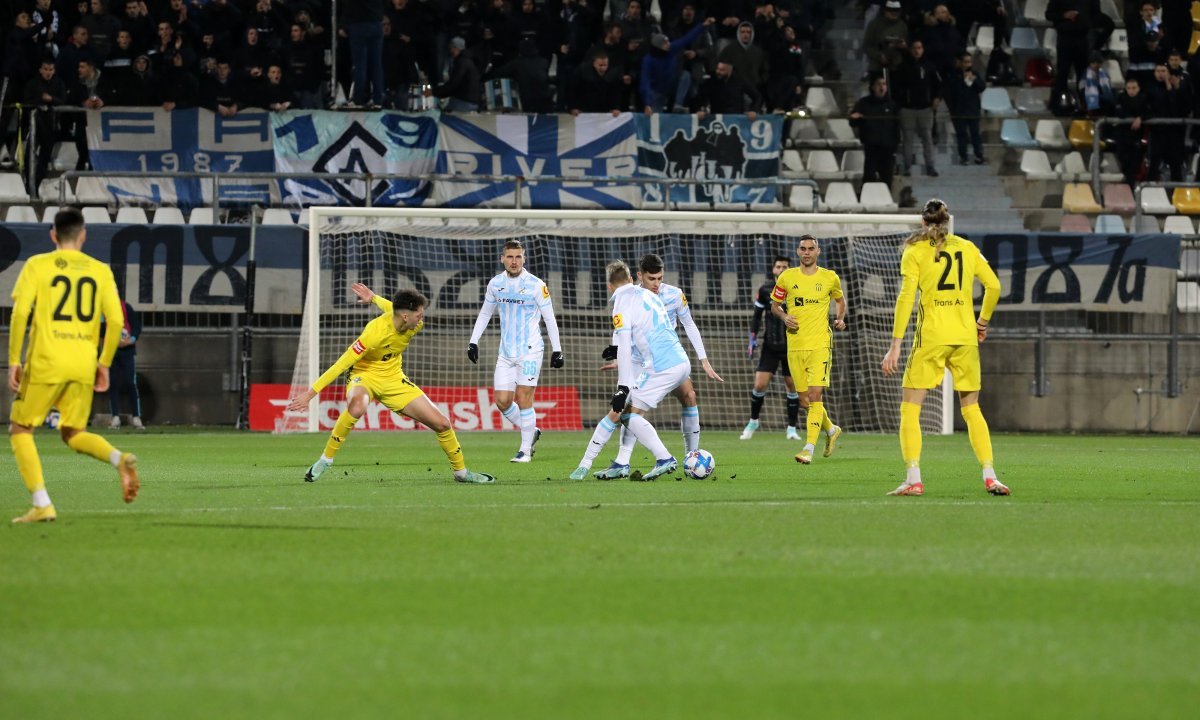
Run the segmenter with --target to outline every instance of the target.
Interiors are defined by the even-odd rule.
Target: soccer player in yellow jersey
[[[822,402],[823,389],[829,386],[832,361],[833,336],[828,319],[830,300],[837,305],[834,329],[844,330],[847,307],[838,276],[834,271],[817,266],[820,250],[818,240],[811,235],[802,235],[797,250],[801,265],[786,270],[778,276],[772,295],[772,314],[784,322],[787,329],[787,359],[794,384],[801,397],[808,397],[807,435],[805,447],[794,458],[801,464],[811,464],[818,436],[824,431],[827,437],[823,454],[826,458],[833,454],[842,430],[831,422]]]
[[[304,411],[321,390],[333,382],[344,372],[350,371],[346,389],[348,407],[340,414],[323,453],[306,473],[305,480],[312,483],[332,464],[335,456],[373,398],[394,412],[405,415],[433,430],[450,463],[455,481],[482,484],[496,482],[493,476],[468,470],[462,450],[450,422],[402,371],[402,353],[422,327],[427,298],[415,290],[400,290],[391,301],[376,294],[363,284],[355,283],[350,287],[361,303],[373,303],[383,314],[368,323],[361,334],[337,361],[299,397],[292,400],[287,409],[295,412]]]
[[[118,451],[101,436],[86,431],[94,391],[108,390],[109,368],[120,339],[121,323],[109,322],[97,360],[101,317],[118,318],[124,316],[111,268],[81,252],[87,234],[81,212],[73,207],[56,213],[51,238],[57,247],[54,251],[29,257],[21,271],[12,294],[14,303],[9,338],[8,387],[16,394],[10,417],[10,439],[19,473],[32,496],[32,509],[12,522],[29,523],[56,520],[57,514],[45,487],[42,468],[32,429],[41,425],[52,406],[61,412],[60,437],[73,450],[111,464],[117,469],[126,503],[133,502],[139,489],[136,456]],[[30,335],[23,366],[21,360],[27,325]]]
[[[981,377],[978,344],[985,340],[990,319],[1000,296],[1000,281],[976,246],[967,240],[948,233],[949,212],[942,200],[929,199],[922,211],[923,228],[908,238],[901,260],[902,286],[896,301],[892,344],[881,364],[886,377],[897,372],[902,342],[919,289],[918,317],[911,352],[903,377],[903,392],[900,413],[900,447],[908,469],[905,481],[889,494],[920,496],[924,490],[919,467],[922,439],[919,421],[920,408],[928,390],[941,384],[947,367],[952,374],[954,389],[959,393],[962,415],[966,423],[971,445],[981,466],[985,490],[992,495],[1010,495],[1010,490],[996,479],[989,429],[978,405]],[[974,312],[973,287],[975,277],[983,284],[984,296],[978,318]]]

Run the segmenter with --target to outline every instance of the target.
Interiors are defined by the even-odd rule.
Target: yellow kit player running
[[[57,514],[45,488],[42,468],[32,430],[41,425],[52,406],[61,412],[60,437],[73,450],[111,464],[117,469],[126,503],[134,501],[139,488],[136,456],[118,451],[102,437],[86,431],[94,391],[108,390],[109,368],[119,342],[121,324],[110,322],[97,360],[101,317],[122,318],[121,305],[111,268],[81,252],[86,236],[82,214],[74,208],[57,212],[51,237],[58,249],[28,258],[20,273],[12,295],[14,303],[9,338],[8,386],[16,394],[10,417],[10,439],[19,473],[32,496],[32,509],[12,522],[27,523],[56,520]],[[20,359],[28,321],[30,337],[23,366]]]
[[[787,357],[792,379],[799,395],[808,399],[807,434],[805,447],[794,457],[797,462],[807,464],[812,462],[816,441],[823,430],[826,434],[825,458],[833,454],[842,429],[831,422],[822,402],[823,389],[829,386],[832,362],[833,334],[829,326],[828,314],[831,299],[836,303],[837,310],[834,328],[844,330],[847,307],[838,276],[834,271],[816,265],[820,252],[818,240],[811,235],[802,235],[797,250],[801,265],[786,270],[778,276],[772,296],[772,313],[787,326]]]
[[[373,303],[383,314],[368,323],[358,338],[333,365],[300,396],[292,400],[287,410],[303,412],[318,393],[349,369],[346,392],[348,407],[339,416],[322,455],[306,472],[305,480],[312,483],[332,464],[335,456],[373,398],[395,413],[403,414],[427,426],[437,434],[438,441],[449,461],[456,481],[482,484],[496,482],[493,476],[468,470],[462,450],[449,420],[433,405],[420,388],[405,375],[402,368],[402,354],[416,333],[422,329],[427,299],[416,290],[400,290],[391,301],[377,295],[362,283],[355,283],[350,287],[361,303]]]
[[[985,340],[989,321],[1000,297],[1000,281],[976,246],[967,240],[948,233],[949,212],[942,200],[930,199],[922,210],[923,229],[908,237],[901,261],[902,285],[896,301],[892,344],[882,363],[883,374],[890,377],[897,369],[902,342],[919,289],[920,301],[912,349],[903,377],[903,392],[900,413],[900,446],[908,469],[905,481],[889,495],[922,495],[924,490],[919,467],[922,439],[918,416],[927,391],[940,385],[948,367],[952,375],[954,388],[959,394],[962,415],[966,423],[972,448],[980,464],[986,491],[993,495],[1010,495],[1010,489],[998,481],[993,467],[993,455],[988,426],[978,405],[981,377],[978,343]],[[977,277],[985,290],[978,320],[974,314],[973,279]]]

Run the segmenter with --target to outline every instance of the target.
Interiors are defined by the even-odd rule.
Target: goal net
[[[601,352],[612,338],[604,266],[614,259],[623,259],[635,270],[641,255],[654,252],[665,258],[665,281],[683,288],[705,342],[709,360],[726,382],[709,381],[696,363],[693,372],[706,429],[739,429],[747,422],[756,358],[748,357],[748,335],[756,292],[768,279],[775,255],[795,258],[799,235],[809,232],[821,239],[820,264],[839,273],[849,306],[846,331],[836,333],[832,377],[824,402],[836,423],[859,432],[895,432],[899,425],[900,377],[883,378],[879,365],[889,347],[903,238],[920,223],[917,215],[871,215],[366,208],[311,208],[305,306],[291,392],[297,397],[353,343],[365,324],[379,314],[375,306],[358,304],[349,286],[360,281],[387,298],[401,288],[416,288],[430,300],[424,328],[403,354],[404,370],[461,430],[503,429],[508,424],[492,405],[492,374],[500,336],[495,318],[479,344],[479,365],[469,364],[465,351],[489,279],[501,271],[499,260],[504,240],[521,239],[526,249],[526,269],[546,282],[552,294],[567,364],[561,371],[544,364],[535,401],[543,429],[590,428],[606,410],[616,377],[599,371]],[[276,423],[277,432],[329,430],[344,405],[344,378],[327,388],[306,413],[285,413]],[[941,387],[930,394],[923,408],[922,425],[927,433],[952,431],[952,401]],[[786,426],[783,380],[776,376],[761,417],[764,431]],[[373,404],[360,429],[412,429],[413,423]],[[655,413],[673,418],[679,412],[666,403]],[[696,357],[681,330],[684,346]]]

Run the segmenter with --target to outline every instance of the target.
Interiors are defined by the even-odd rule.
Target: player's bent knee
[[[431,421],[428,426],[436,433],[443,433],[452,429],[450,422],[444,417],[440,416]]]
[[[62,426],[59,428],[60,432],[60,437],[63,442],[69,444],[72,438],[79,434],[82,430],[81,429]]]

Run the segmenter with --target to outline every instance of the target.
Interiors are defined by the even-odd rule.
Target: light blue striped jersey
[[[657,294],[667,313],[669,325],[672,330],[677,330],[681,317],[690,316],[690,309],[685,294],[679,287],[665,283],[661,283]],[[634,350],[634,361],[641,364],[643,358],[635,345]]]
[[[544,344],[541,332],[541,308],[552,303],[549,290],[545,283],[527,271],[523,270],[515,279],[503,272],[494,277],[487,286],[484,303],[495,305],[500,317],[500,341],[499,356],[506,358],[519,358],[527,354],[544,352]]]
[[[613,295],[613,316],[614,336],[626,332],[630,333],[635,361],[654,372],[661,372],[690,361],[683,349],[664,304],[658,295],[646,289],[631,284],[620,287]]]

